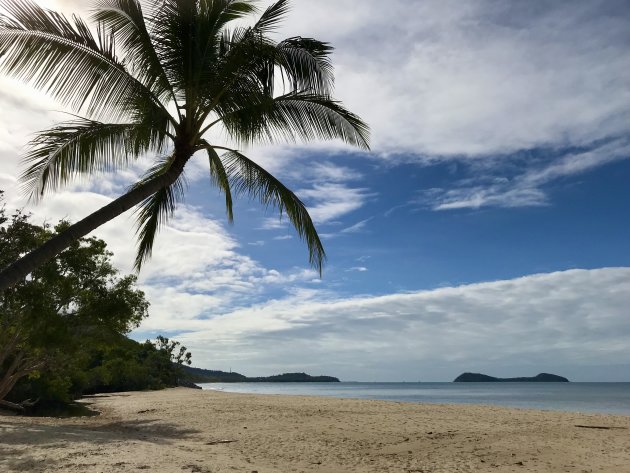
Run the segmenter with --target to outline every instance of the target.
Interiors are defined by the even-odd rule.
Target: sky
[[[187,168],[187,197],[158,238],[152,259],[139,274],[139,284],[151,304],[150,315],[131,336],[139,341],[162,334],[183,342],[192,352],[194,366],[259,376],[298,371],[360,381],[450,381],[465,370],[499,376],[526,376],[549,371],[576,381],[630,381],[630,7],[625,0],[528,1],[460,0],[297,0],[277,38],[300,35],[332,42],[336,75],[335,96],[371,125],[371,152],[364,152],[336,143],[282,144],[249,148],[246,153],[275,174],[305,202],[322,237],[328,257],[322,278],[309,267],[307,249],[288,224],[275,213],[247,200],[237,201],[233,226],[226,221],[222,197],[210,183],[204,159],[196,156]],[[10,208],[27,208],[37,221],[78,220],[115,198],[150,165],[150,156],[123,171],[82,179],[33,205],[19,191],[20,158],[30,137],[62,118],[60,105],[16,80],[0,79],[0,184]],[[131,272],[135,249],[132,213],[115,219],[94,233],[107,241],[122,272]],[[49,0],[38,3],[67,12],[86,13],[85,1]]]

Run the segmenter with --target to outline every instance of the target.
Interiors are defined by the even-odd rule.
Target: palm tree
[[[293,37],[277,42],[269,37],[288,12],[288,0],[279,0],[261,13],[252,27],[234,26],[234,22],[256,13],[255,0],[158,0],[142,3],[137,0],[96,0],[92,16],[95,26],[92,31],[84,21],[74,15],[71,19],[26,0],[0,0],[0,70],[46,92],[79,114],[36,135],[25,158],[26,168],[20,179],[31,198],[38,198],[81,175],[119,169],[148,154],[156,157],[150,170],[124,194],[0,272],[0,292],[23,279],[32,271],[99,226],[136,206],[138,249],[135,265],[138,270],[150,255],[158,228],[171,216],[183,192],[183,171],[190,158],[199,151],[207,154],[211,181],[224,193],[228,220],[232,221],[232,195],[246,194],[285,213],[309,249],[309,262],[320,271],[326,254],[309,214],[300,199],[271,174],[240,152],[237,147],[266,143],[337,139],[367,150],[369,130],[366,124],[331,97],[334,79],[330,59],[331,45],[311,38]],[[217,127],[229,141],[216,143],[207,136]]]

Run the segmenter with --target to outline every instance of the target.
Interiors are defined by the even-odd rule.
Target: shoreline
[[[161,391],[106,394],[87,398],[82,401],[102,413],[95,417],[65,419],[0,416],[0,470],[8,473],[27,472],[40,473],[58,471],[97,473],[136,471],[213,473],[235,471],[266,473],[277,472],[489,472],[530,471],[553,472],[630,472],[630,416],[575,413],[466,404],[426,404],[313,396],[245,394],[221,391],[175,388]]]
[[[308,388],[311,383],[262,383],[265,389],[248,389],[252,383],[224,382],[220,383],[198,383],[201,390],[239,394],[320,397],[336,399],[369,400],[377,400],[415,404],[470,406],[484,406],[514,409],[582,414],[597,414],[621,416],[630,416],[630,404],[622,407],[611,402],[611,407],[602,407],[602,402],[585,404],[583,399],[570,397],[571,387],[583,385],[593,386],[613,384],[622,385],[630,390],[630,382],[583,382],[561,383],[569,388],[563,397],[553,401],[540,402],[534,397],[530,399],[510,399],[511,392],[506,397],[491,399],[497,395],[497,391],[488,391],[488,401],[480,401],[485,393],[477,392],[471,396],[460,396],[460,400],[452,397],[459,395],[462,391],[454,390],[447,394],[438,396],[429,394],[431,391],[422,390],[422,385],[437,386],[452,386],[454,382],[390,382],[350,382],[332,383],[332,387],[348,385],[364,385],[368,388],[372,385],[380,387],[391,385],[397,386],[401,384],[412,385],[425,392],[418,394],[414,392],[395,391],[395,394],[405,394],[404,398],[379,394],[371,395],[369,389],[363,394],[356,394],[349,390],[320,391],[306,389],[286,390],[287,385],[291,388]],[[490,388],[497,384],[521,388],[523,384],[537,388],[541,385],[555,385],[559,383],[491,383],[482,382],[478,383],[457,383],[462,390],[468,387],[479,388]],[[596,392],[590,394],[593,399],[599,399]],[[326,383],[313,383],[319,386],[326,385]],[[450,399],[444,402],[444,397]]]

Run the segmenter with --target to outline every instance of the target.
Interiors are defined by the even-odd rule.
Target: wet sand
[[[337,473],[348,472],[578,472],[630,472],[630,416],[594,415],[462,405],[436,405],[310,397],[236,394],[179,388],[155,392],[121,393],[94,397],[86,400],[102,414],[96,417],[64,419],[0,416],[0,472],[153,472],[162,473],[185,472],[199,473],[244,472],[248,473],[295,472]]]

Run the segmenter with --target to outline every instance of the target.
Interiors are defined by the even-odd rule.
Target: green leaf
[[[266,34],[272,31],[279,26],[280,23],[284,18],[290,9],[288,0],[279,0],[266,9],[252,29],[261,34]]]
[[[210,173],[211,178],[217,187],[225,194],[226,204],[226,209],[228,221],[231,223],[233,222],[233,204],[229,179],[227,172],[218,154],[215,149],[208,145],[206,147],[209,159]]]
[[[157,55],[147,27],[140,2],[136,0],[101,0],[96,3],[93,19],[109,31],[126,52],[125,58],[131,66],[134,76],[158,96],[164,98],[173,95],[173,91]]]
[[[39,133],[30,143],[30,150],[24,159],[28,166],[20,177],[23,187],[35,200],[49,190],[54,190],[67,183],[80,174],[88,174],[116,170],[128,164],[132,160],[149,151],[159,152],[164,145],[164,135],[156,128],[134,123],[110,124],[84,119],[78,117],[74,120],[61,123],[48,130]]]
[[[220,119],[231,135],[242,143],[247,144],[264,141],[274,143],[279,140],[292,141],[300,140],[305,141],[339,139],[346,143],[365,149],[369,149],[369,127],[356,115],[347,110],[338,102],[325,95],[297,92],[274,98],[262,97],[256,101],[254,96],[245,107],[235,112],[227,113]]]
[[[224,162],[234,190],[238,194],[243,193],[248,194],[251,198],[259,200],[265,206],[271,206],[277,209],[282,217],[285,212],[301,239],[306,242],[309,253],[309,261],[321,274],[324,262],[326,258],[325,251],[314,224],[306,208],[299,198],[276,178],[263,168],[236,150],[230,150],[221,157]]]
[[[173,184],[163,187],[157,192],[143,201],[136,210],[136,234],[138,238],[138,249],[135,261],[134,268],[139,271],[146,260],[150,258],[157,233],[161,226],[165,224],[175,211],[177,204],[183,199],[185,183],[183,175],[180,175]],[[136,186],[167,173],[174,158],[168,158],[158,163],[148,171],[145,176]]]

